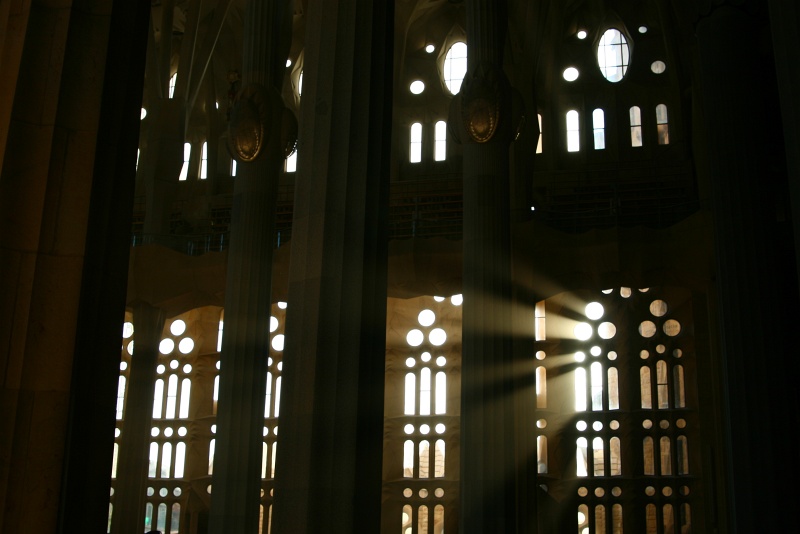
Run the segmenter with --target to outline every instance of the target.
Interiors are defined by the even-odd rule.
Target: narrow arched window
[[[200,179],[207,179],[208,169],[208,143],[203,141],[201,153],[200,175]]]
[[[421,162],[422,146],[422,123],[412,123],[410,130],[410,146],[409,161],[412,163],[416,163]]]
[[[664,104],[659,104],[656,108],[657,131],[658,139],[658,144],[663,145],[669,144],[669,134],[668,117],[667,106]]]
[[[170,77],[169,84],[169,89],[168,91],[169,97],[171,100],[174,96],[174,93],[176,85],[177,76],[177,72]]]
[[[295,150],[290,156],[286,158],[285,163],[285,172],[292,173],[296,172],[297,164],[297,150]]]
[[[184,142],[183,162],[179,177],[179,181],[185,181],[188,176],[188,171],[189,163],[191,155],[191,144],[187,142],[185,144]]]
[[[537,114],[538,123],[539,127],[539,133],[537,142],[536,153],[539,154],[543,152],[542,131],[542,116],[541,114]]]
[[[438,121],[435,125],[434,161],[444,161],[446,158],[446,139],[447,127],[445,121]]]
[[[638,106],[632,106],[629,111],[630,120],[631,142],[631,147],[640,147],[643,145],[642,138],[642,132],[641,111]]]
[[[605,149],[605,134],[604,111],[598,108],[594,110],[592,115],[593,121],[593,130],[594,146],[595,150],[600,150]]]
[[[569,152],[576,152],[580,150],[580,134],[579,115],[576,110],[569,110],[566,115],[567,137],[567,148]]]

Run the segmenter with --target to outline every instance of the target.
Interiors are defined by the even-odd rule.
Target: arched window
[[[416,163],[421,162],[422,148],[422,123],[412,123],[410,130],[410,144],[409,161],[412,163]]]
[[[537,141],[536,151],[537,155],[543,152],[542,137],[542,116],[541,114],[537,114],[537,118],[539,127],[539,133]]]
[[[595,150],[600,150],[605,149],[605,135],[604,112],[603,110],[598,108],[594,110],[592,116],[593,120],[594,146]]]
[[[202,145],[201,157],[200,172],[200,179],[207,179],[208,167],[208,143],[204,141]]]
[[[631,138],[631,147],[640,147],[643,145],[642,138],[642,130],[641,111],[638,106],[632,106],[629,111]]]
[[[667,106],[664,104],[659,104],[656,108],[657,134],[658,138],[658,145],[665,145],[669,144],[669,134],[668,117]]]
[[[443,78],[447,89],[454,95],[459,92],[464,77],[467,71],[467,47],[466,43],[460,41],[453,44],[445,55]]]
[[[185,181],[188,176],[188,171],[189,163],[191,155],[191,144],[187,142],[185,144],[184,142],[183,162],[179,177],[179,181]]]
[[[435,133],[434,156],[435,161],[444,161],[446,158],[446,141],[447,127],[445,121],[438,121],[435,125]]]
[[[579,115],[576,110],[569,110],[566,115],[567,139],[567,148],[569,152],[576,152],[580,150],[580,134]]]

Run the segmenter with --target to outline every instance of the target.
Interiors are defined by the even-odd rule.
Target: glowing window
[[[569,152],[576,152],[580,150],[580,134],[579,115],[576,110],[569,110],[566,115],[567,137],[567,148]]]
[[[539,154],[543,152],[542,141],[542,116],[541,114],[537,114],[538,123],[539,127],[539,133],[537,142],[536,153]]]
[[[411,163],[416,163],[421,162],[422,144],[422,123],[412,123],[410,130],[410,148],[409,159]]]
[[[443,76],[445,84],[450,92],[455,95],[459,92],[464,77],[467,71],[467,45],[463,42],[456,42],[450,48],[445,56],[444,65],[444,74]]]
[[[200,175],[200,179],[206,179],[208,170],[208,151],[207,142],[203,142],[202,147],[201,156]]]
[[[618,29],[611,28],[604,33],[598,45],[597,55],[598,59],[598,64],[602,74],[609,81],[615,83],[621,81],[626,74],[630,58],[630,50],[626,40],[622,33]]]
[[[411,93],[416,95],[420,94],[424,91],[425,87],[425,83],[420,80],[415,80],[410,84],[409,89]]]
[[[298,77],[297,89],[298,95],[299,97],[302,93],[303,77],[303,71],[301,71]]]
[[[445,121],[438,121],[435,125],[434,161],[444,161],[446,158],[446,143],[447,127]]]
[[[654,61],[651,65],[651,71],[656,74],[660,74],[666,71],[666,65],[663,61],[657,60],[658,61]]]
[[[629,111],[631,138],[631,147],[640,147],[643,145],[642,138],[642,130],[641,111],[638,106],[632,106]]]
[[[593,124],[593,132],[594,146],[595,150],[600,150],[605,149],[605,135],[604,112],[602,109],[595,109],[592,114]]]
[[[237,162],[234,158],[233,160],[232,158],[230,168],[230,173],[231,177],[235,177],[237,173]]]
[[[568,82],[572,82],[578,79],[579,75],[579,70],[574,67],[568,67],[563,71],[562,75],[564,79]]]
[[[187,180],[189,163],[191,155],[191,144],[187,142],[184,145],[183,163],[178,180],[183,181]]]
[[[297,162],[297,150],[295,150],[290,156],[286,158],[285,163],[285,172],[292,173],[296,172]]]
[[[658,139],[658,145],[665,145],[669,144],[669,137],[668,114],[666,105],[660,103],[656,108],[657,133]]]
[[[177,76],[177,72],[170,77],[169,84],[169,99],[173,98],[175,89]]]

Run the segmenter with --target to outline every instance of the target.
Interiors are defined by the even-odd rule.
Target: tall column
[[[215,534],[258,532],[260,504],[262,438],[269,338],[270,300],[277,187],[288,143],[285,125],[291,123],[277,89],[281,84],[288,49],[292,2],[285,0],[272,2],[250,1],[245,12],[244,56],[242,69],[243,83],[231,119],[232,148],[240,164],[235,181],[225,300],[225,326],[222,344],[216,442],[212,487],[209,532]]]
[[[388,183],[391,128],[392,49],[394,2],[349,0],[309,2],[307,16],[302,123],[294,211],[279,438],[272,532],[284,534],[380,532],[385,360]]]
[[[125,409],[123,413],[124,423],[121,436],[117,468],[117,478],[120,482],[115,489],[115,505],[112,517],[112,533],[117,534],[140,534],[144,527],[145,497],[148,476],[150,431],[152,422],[152,411],[141,408],[151,406],[154,398],[156,369],[159,352],[159,346],[165,321],[165,314],[163,310],[141,302],[133,309],[133,322],[135,330],[135,346],[131,364]]]
[[[468,0],[467,5],[468,71],[459,94],[451,105],[451,120],[463,145],[464,218],[463,227],[463,327],[460,472],[461,490],[460,533],[510,532],[517,532],[515,436],[512,341],[511,336],[512,301],[511,278],[509,147],[516,125],[512,115],[512,89],[502,69],[502,54],[507,24],[506,3],[493,0]]]
[[[766,28],[766,11],[752,7],[760,2],[715,1],[716,7],[708,7],[696,27],[702,90],[702,104],[707,132],[712,188],[722,358],[726,382],[723,405],[726,412],[728,514],[731,533],[790,531],[792,500],[782,489],[784,481],[798,479],[796,446],[785,436],[789,426],[796,423],[798,404],[796,342],[791,336],[796,329],[798,303],[794,251],[787,245],[790,223],[781,220],[780,206],[785,199],[786,175],[774,162],[782,142],[772,115],[777,108],[771,55],[745,36],[758,34]]]

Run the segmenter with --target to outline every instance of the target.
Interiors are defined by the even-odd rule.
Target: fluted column
[[[295,196],[279,436],[272,532],[283,534],[380,532],[385,357],[388,187],[391,122],[392,48],[394,1],[326,0],[308,4],[301,133]]]
[[[777,100],[771,68],[772,56],[746,36],[757,35],[767,24],[763,2],[726,1],[709,2],[696,27],[701,79],[703,112],[706,125],[712,187],[721,351],[726,381],[723,399],[726,432],[727,512],[731,533],[791,531],[790,498],[781,489],[783,481],[797,479],[796,447],[784,437],[787,427],[797,420],[797,348],[791,332],[796,331],[798,302],[793,250],[786,246],[789,222],[782,222],[781,207],[785,199],[786,175],[774,162],[781,144],[780,132],[769,114]]]
[[[135,346],[131,364],[123,419],[124,423],[121,435],[117,467],[117,478],[120,482],[115,489],[115,504],[112,520],[112,533],[117,534],[140,534],[144,528],[145,492],[148,476],[150,431],[152,424],[152,411],[144,408],[152,405],[155,391],[156,369],[159,352],[159,346],[165,321],[165,314],[163,310],[141,302],[133,309],[133,322],[135,330]]]
[[[235,181],[225,300],[225,326],[222,344],[216,442],[209,528],[211,534],[256,534],[259,526],[262,440],[269,336],[270,301],[277,187],[285,155],[285,141],[282,137],[282,122],[286,120],[284,107],[277,89],[281,85],[283,69],[273,68],[285,63],[288,52],[287,26],[291,21],[291,1],[271,2],[249,1],[245,15],[243,82],[231,119],[232,147],[241,167]]]
[[[507,23],[506,3],[490,0],[469,0],[467,4],[468,71],[459,94],[451,106],[451,124],[463,145],[464,170],[463,275],[463,340],[461,386],[461,501],[459,533],[516,532],[516,476],[512,340],[510,331],[512,302],[511,279],[509,146],[514,136],[515,122],[512,115],[512,90],[502,69],[502,53]]]

